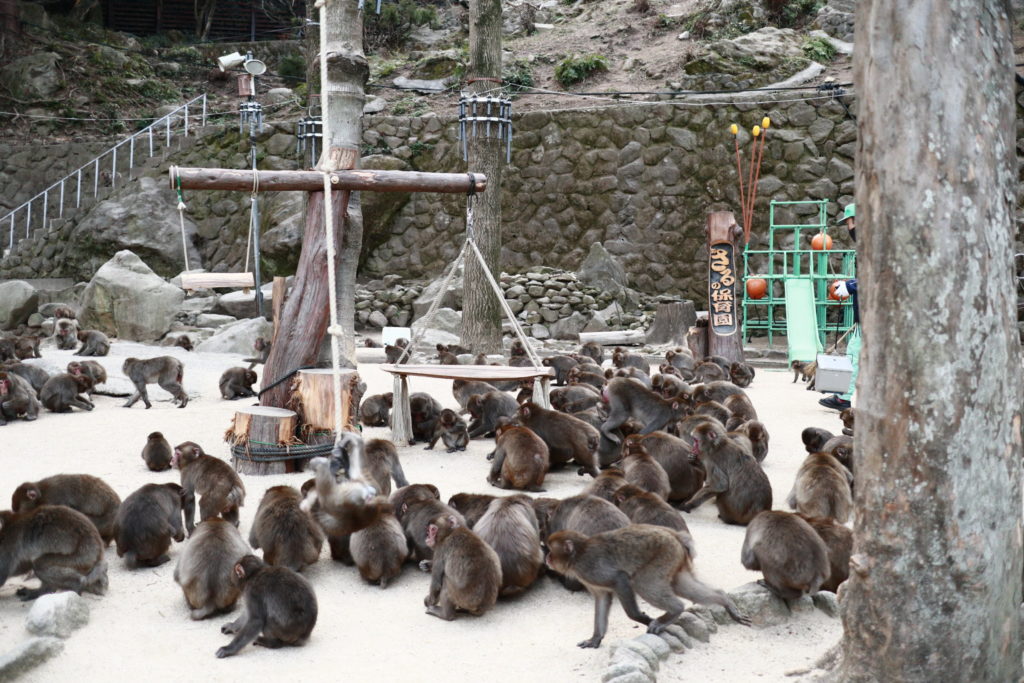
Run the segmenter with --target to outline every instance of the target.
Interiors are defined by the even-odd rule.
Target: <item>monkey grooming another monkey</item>
[[[590,425],[575,417],[552,410],[545,409],[531,402],[527,402],[519,407],[518,418],[521,425],[528,428],[544,441],[548,448],[550,468],[565,464],[572,460],[579,465],[577,472],[580,476],[587,473],[594,477],[599,475],[596,452],[600,442],[600,433]]]
[[[836,458],[826,453],[811,453],[805,459],[797,473],[793,488],[787,500],[790,508],[810,517],[832,518],[843,524],[849,519],[853,506],[852,493],[853,475]]]
[[[147,383],[157,383],[162,388],[172,394],[179,408],[184,408],[188,402],[188,396],[182,388],[181,383],[183,376],[183,366],[181,362],[171,356],[161,356],[142,360],[134,358],[127,358],[122,365],[122,372],[135,384],[136,392],[123,406],[129,408],[141,398],[148,410],[151,406],[146,387]]]
[[[638,435],[632,435],[626,438],[623,448],[623,456],[621,466],[627,483],[654,494],[663,500],[667,500],[671,489],[669,478],[667,473],[661,465],[649,454],[643,442],[644,438]]]
[[[360,421],[363,425],[369,427],[386,426],[390,423],[390,413],[393,403],[393,395],[391,391],[386,393],[371,396],[363,400],[360,406]]]
[[[429,571],[434,551],[432,546],[426,542],[428,528],[433,521],[440,517],[455,517],[459,523],[465,526],[465,520],[460,513],[440,501],[437,489],[431,485],[414,484],[400,489],[393,494],[391,500],[395,515],[402,525],[410,546],[412,559],[419,563],[420,569]]]
[[[549,450],[543,440],[528,428],[504,424],[498,427],[495,451],[488,457],[493,459],[492,466],[487,479],[489,483],[500,488],[511,488],[538,492],[543,490],[542,485],[549,466]]]
[[[647,626],[647,633],[657,634],[676,621],[685,609],[685,604],[678,598],[683,597],[695,602],[722,606],[733,620],[744,625],[751,624],[726,594],[699,581],[693,574],[690,555],[680,542],[676,533],[662,527],[640,524],[601,533],[588,538],[576,532],[564,531],[552,535],[548,540],[549,552],[546,562],[550,568],[579,580],[595,598],[594,632],[591,638],[577,644],[583,648],[598,648],[607,630],[608,616],[614,594],[630,618]],[[665,614],[653,620],[639,609],[636,600],[637,594],[652,605],[666,610]]]
[[[401,573],[403,564],[409,555],[407,540],[401,524],[392,512],[383,512],[378,519],[367,527],[353,533],[350,538],[350,554],[363,579],[369,583],[379,585],[382,589],[387,587],[389,583]]]
[[[301,646],[306,642],[316,623],[318,612],[317,600],[311,584],[298,573],[286,567],[268,565],[253,555],[246,555],[233,568],[236,579],[243,585],[243,612],[238,619],[221,627],[222,633],[235,636],[229,644],[217,650],[216,657],[221,658],[235,655],[246,645],[255,641],[257,645],[269,648],[288,646]]]
[[[32,600],[46,593],[67,590],[80,594],[84,591],[102,596],[106,591],[108,583],[103,541],[89,519],[75,510],[61,505],[44,505],[24,512],[0,511],[0,587],[11,577],[32,571],[42,584],[37,589],[19,588],[15,593],[22,601]]]
[[[245,489],[238,475],[230,465],[219,459],[204,453],[201,447],[193,442],[184,442],[175,447],[172,459],[172,465],[180,470],[186,528],[191,536],[194,529],[195,504],[196,494],[201,497],[199,502],[200,522],[219,516],[237,526],[239,522],[239,507],[244,504]]]
[[[108,355],[110,348],[110,343],[108,337],[103,333],[97,330],[80,330],[77,334],[77,338],[83,345],[72,355],[81,356],[104,356]]]
[[[259,505],[250,531],[249,542],[253,549],[263,548],[264,561],[269,565],[284,566],[298,572],[315,563],[319,558],[324,539],[322,530],[309,515],[300,509],[302,498],[298,490],[289,486],[276,486],[267,489]]]
[[[466,423],[455,411],[448,409],[443,409],[438,416],[432,438],[425,450],[433,449],[439,439],[443,440],[448,453],[466,450],[469,440],[469,436]]]
[[[45,505],[58,505],[72,508],[86,516],[96,528],[105,546],[113,540],[115,519],[122,501],[117,493],[101,479],[88,474],[62,474],[45,478],[35,482],[24,482],[12,494],[12,509],[20,514]]]
[[[96,392],[96,385],[103,384],[107,381],[107,374],[105,368],[96,361],[87,360],[85,361],[73,361],[69,362],[66,368],[68,374],[75,375],[83,375],[89,378],[92,382],[92,386],[87,393],[91,399],[92,394]]]
[[[502,582],[501,563],[495,550],[470,530],[455,515],[441,515],[428,525],[425,542],[433,551],[430,589],[424,601],[428,614],[449,621],[454,620],[457,609],[478,616],[482,615],[496,603]]]
[[[220,394],[224,400],[234,400],[238,398],[253,397],[257,395],[252,386],[257,382],[257,374],[252,370],[239,367],[225,369],[219,381]]]
[[[235,526],[229,522],[214,518],[199,523],[181,551],[174,573],[174,579],[181,587],[186,601],[190,608],[190,619],[201,620],[215,614],[232,610],[241,594],[241,586],[233,579],[233,569],[236,563],[251,552]]]
[[[471,421],[468,427],[470,438],[476,438],[480,436],[490,436],[496,431],[499,418],[514,418],[518,409],[518,405],[513,397],[502,391],[493,391],[485,394],[477,394],[470,397],[466,405]]]
[[[729,524],[746,525],[760,512],[772,509],[772,492],[769,480],[750,452],[727,435],[719,424],[709,422],[700,424],[693,429],[694,450],[706,473],[705,486],[680,508],[688,513],[714,496],[720,519]]]
[[[494,499],[473,530],[473,531],[496,552],[500,562],[502,579],[499,595],[506,597],[521,593],[534,583],[542,571],[543,559],[538,523],[530,498],[522,494]]]
[[[487,494],[459,493],[450,497],[448,501],[448,506],[460,513],[465,519],[467,527],[472,529],[479,520],[486,512],[492,501],[499,497]]]
[[[614,431],[632,417],[645,425],[639,434],[644,435],[663,429],[669,424],[682,418],[685,412],[685,406],[678,401],[663,398],[634,380],[627,378],[617,377],[610,380],[604,390],[604,396],[609,405],[609,416],[601,428],[601,432],[610,440],[620,444],[623,440]]]
[[[828,550],[830,569],[830,577],[822,583],[820,589],[832,592],[837,592],[839,585],[848,578],[850,561],[853,547],[853,534],[852,530],[830,518],[811,517],[798,513],[796,514],[811,526],[822,540]]]
[[[160,432],[153,432],[147,438],[147,442],[142,451],[141,456],[150,470],[156,472],[171,469],[172,465],[173,451],[170,445]]]
[[[815,594],[831,574],[827,546],[815,530],[805,521],[795,514],[782,511],[766,511],[757,515],[748,525],[741,553],[741,562],[745,568],[762,572],[764,578],[759,582],[787,604],[808,594]]]
[[[141,566],[156,567],[168,562],[171,558],[166,554],[171,544],[171,538],[180,543],[185,538],[182,523],[182,487],[174,483],[161,484],[146,484],[128,496],[120,506],[114,524],[118,557],[124,557],[126,566],[131,569]]]
[[[0,425],[5,425],[8,419],[15,419],[22,416],[27,421],[35,421],[42,406],[28,380],[12,372],[0,369]]]

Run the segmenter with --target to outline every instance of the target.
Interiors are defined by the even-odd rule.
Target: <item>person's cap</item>
[[[837,223],[841,225],[845,223],[847,219],[855,217],[855,204],[851,203],[846,206],[842,217]]]

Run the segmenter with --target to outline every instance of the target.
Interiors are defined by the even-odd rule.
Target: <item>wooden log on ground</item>
[[[305,444],[324,443],[334,438],[333,434],[335,430],[333,372],[330,368],[323,369],[318,368],[298,371],[293,385],[292,396],[289,404],[298,414],[300,429],[300,437]],[[357,413],[356,406],[351,405],[354,397],[353,387],[359,380],[358,372],[350,369],[342,369],[342,407],[341,430],[355,431],[354,417]]]
[[[687,300],[678,302],[661,303],[657,304],[654,321],[646,334],[646,344],[669,344],[680,345],[684,344],[689,330],[696,322],[696,311],[692,301]]]
[[[183,190],[273,191],[303,191],[312,192],[323,191],[323,174],[318,171],[258,171],[258,184],[254,185],[254,172],[250,169],[193,168],[172,166],[169,171],[171,189],[176,189],[179,178]],[[486,176],[479,173],[430,173],[407,171],[364,170],[334,170],[330,175],[333,190],[388,192],[429,192],[452,193],[483,192],[487,186]]]
[[[641,345],[646,343],[646,334],[641,330],[623,330],[619,331],[594,332],[590,333],[580,333],[579,338],[581,345],[592,341],[602,345]]]
[[[252,451],[280,446],[293,445],[297,442],[295,435],[297,416],[294,411],[280,408],[261,406],[247,406],[236,411],[232,426],[227,435],[227,440],[234,445],[245,446],[247,453],[255,457],[266,457]],[[261,475],[278,474],[295,471],[294,461],[261,462],[249,460],[243,457],[232,457],[235,470],[243,474]]]

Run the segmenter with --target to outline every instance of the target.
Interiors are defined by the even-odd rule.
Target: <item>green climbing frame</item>
[[[833,280],[856,278],[856,251],[851,249],[811,250],[811,239],[816,233],[829,231],[827,208],[828,200],[804,201],[772,201],[770,203],[768,249],[751,249],[749,243],[744,250],[744,286],[749,278],[761,278],[767,281],[767,293],[761,299],[752,299],[743,286],[743,337],[747,342],[754,334],[766,333],[771,346],[775,334],[785,334],[786,326],[785,281],[791,279],[811,280],[819,339],[823,346],[829,333],[839,336],[853,325],[852,301],[835,301],[828,298],[828,286]],[[813,217],[813,221],[803,224],[776,224],[776,211],[778,207],[788,207],[793,213]],[[812,211],[802,210],[798,207],[810,207]]]

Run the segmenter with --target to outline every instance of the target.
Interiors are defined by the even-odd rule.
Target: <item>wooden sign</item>
[[[737,284],[740,277],[737,260],[739,250],[738,241],[743,232],[731,212],[722,212],[709,213],[706,229],[708,240],[709,268],[707,354],[721,356],[731,361],[743,361],[743,355],[740,320],[742,314],[737,296]]]

